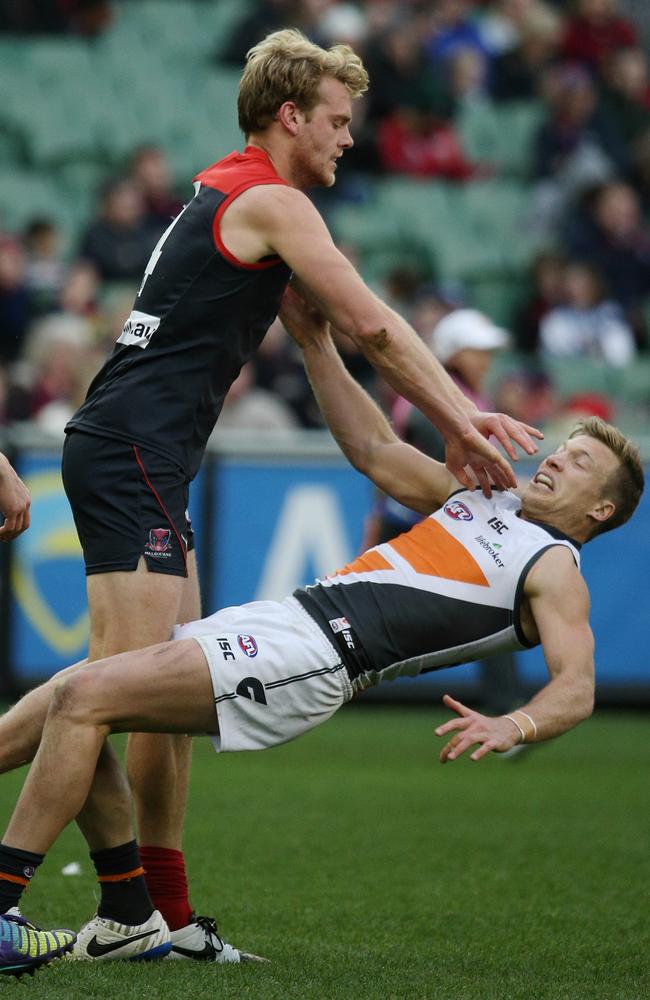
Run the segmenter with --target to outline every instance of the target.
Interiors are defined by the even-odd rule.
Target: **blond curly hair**
[[[594,438],[602,443],[615,455],[619,462],[618,468],[609,476],[604,488],[605,495],[615,504],[615,510],[612,516],[605,521],[600,523],[594,531],[592,537],[620,526],[628,521],[636,509],[644,489],[644,472],[638,447],[617,428],[598,417],[592,416],[580,420],[573,429],[569,438],[584,435]]]
[[[246,65],[240,83],[238,101],[239,125],[245,136],[266,129],[275,118],[280,107],[286,101],[294,101],[301,111],[308,114],[318,102],[318,88],[322,78],[328,76],[340,81],[353,99],[361,96],[368,88],[368,75],[359,56],[346,44],[337,44],[326,50],[311,42],[298,29],[287,29],[271,33],[248,52]]]

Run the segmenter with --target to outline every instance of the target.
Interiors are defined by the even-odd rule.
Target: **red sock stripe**
[[[108,883],[106,882],[114,883],[128,880],[145,875],[145,869],[141,866],[125,873],[97,876],[100,883]]]
[[[29,885],[29,879],[0,871],[0,880],[4,880],[16,884],[21,885],[25,887]]]
[[[170,525],[176,537],[181,549],[186,569],[187,569],[187,559],[186,550],[182,540],[174,522],[168,513],[166,508],[162,500],[150,480],[148,476],[138,451],[137,447],[133,444],[133,450],[138,464],[141,470],[144,479],[148,487],[154,495],[166,519]]]

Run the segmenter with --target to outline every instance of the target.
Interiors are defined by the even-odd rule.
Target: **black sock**
[[[45,855],[37,854],[0,844],[0,913],[4,913],[11,908],[19,905],[22,894],[33,876],[37,867],[42,863]]]
[[[101,896],[97,915],[128,925],[138,925],[147,921],[155,909],[146,886],[138,848],[135,840],[117,847],[91,852],[90,856],[95,866],[101,889]]]

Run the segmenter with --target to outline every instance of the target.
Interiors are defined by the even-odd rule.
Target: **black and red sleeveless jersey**
[[[245,362],[253,355],[277,314],[291,271],[279,257],[268,257],[254,264],[241,263],[224,247],[220,234],[220,220],[226,207],[247,188],[263,184],[284,184],[264,151],[250,146],[242,153],[234,152],[195,177],[195,196],[170,225],[153,250],[131,313],[111,354],[89,388],[87,398],[66,427],[122,440],[154,450],[179,463],[190,478],[196,474],[210,434],[219,415],[225,395]]]

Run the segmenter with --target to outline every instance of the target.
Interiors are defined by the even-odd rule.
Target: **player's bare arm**
[[[0,541],[9,541],[15,538],[28,528],[30,523],[30,496],[27,488],[4,455],[0,453],[0,515],[4,518],[4,522],[0,528]]]
[[[304,364],[320,409],[334,437],[351,464],[375,483],[379,488],[410,508],[426,515],[439,506],[460,485],[448,469],[398,438],[380,409],[346,369],[329,332],[329,325],[323,315],[288,288],[284,298],[280,316],[285,326],[302,348]]]
[[[520,742],[538,742],[559,736],[591,715],[594,701],[594,641],[589,622],[589,597],[586,585],[567,548],[556,546],[545,552],[530,572],[524,588],[525,602],[529,616],[524,621],[531,640],[540,639],[551,680],[528,703],[507,716],[489,717],[476,712],[446,695],[443,700],[458,716],[436,729],[437,736],[453,735],[439,754],[441,763],[456,759],[472,747],[478,746],[470,755],[472,760],[479,760],[492,751],[503,752]]]
[[[530,455],[537,450],[531,435],[541,436],[537,431],[501,415],[480,414],[460,391],[406,322],[369,290],[353,267],[334,245],[322,218],[305,195],[291,188],[259,186],[244,193],[224,213],[221,235],[228,248],[241,259],[252,262],[272,253],[279,254],[292,269],[326,317],[341,331],[351,337],[380,374],[402,395],[411,401],[436,424],[448,441],[447,465],[456,477],[466,485],[474,485],[464,468],[469,464],[486,494],[490,495],[490,481],[504,489],[517,483],[507,461],[489,443],[483,435],[492,433],[503,442],[507,440],[507,450],[514,459],[516,454],[509,435]]]

